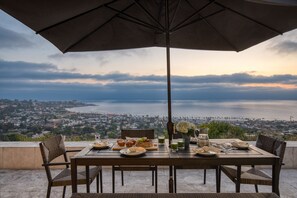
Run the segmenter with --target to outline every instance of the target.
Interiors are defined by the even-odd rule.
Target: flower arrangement
[[[176,131],[182,133],[182,135],[185,135],[190,136],[194,135],[194,131],[196,130],[196,125],[192,123],[185,121],[181,121],[177,123],[176,126]]]

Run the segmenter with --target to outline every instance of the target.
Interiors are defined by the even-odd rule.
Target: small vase
[[[182,136],[184,140],[184,144],[185,150],[189,150],[190,140],[190,136],[182,134]]]

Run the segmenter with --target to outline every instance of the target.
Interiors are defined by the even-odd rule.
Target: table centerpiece
[[[175,129],[176,127],[176,131],[181,134],[181,135],[184,140],[185,151],[186,150],[190,149],[189,148],[190,140],[191,136],[192,136],[196,135],[194,134],[196,129],[196,125],[192,123],[185,121],[181,121],[177,123]]]

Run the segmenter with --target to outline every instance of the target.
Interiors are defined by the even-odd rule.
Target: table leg
[[[71,172],[72,188],[72,193],[77,193],[77,166],[76,161],[75,159],[71,159]]]
[[[220,176],[220,167],[219,165],[216,169],[216,189],[217,193],[220,193],[220,179],[221,181]]]
[[[272,167],[273,171],[272,169],[272,183],[273,181],[272,188],[272,192],[276,193],[279,197],[280,196],[279,187],[279,177],[280,169],[279,171],[280,167],[280,160],[279,158],[275,160],[275,164]]]
[[[89,166],[84,167],[86,168],[86,189],[87,193],[90,193],[90,186],[89,182],[90,184],[89,173]]]
[[[155,193],[159,192],[158,191],[158,168],[156,165],[155,176]]]
[[[169,193],[173,193],[173,187],[174,189],[173,180],[173,167],[171,166],[169,166]]]
[[[240,188],[241,174],[241,166],[239,166],[241,165],[237,166],[237,175],[236,180],[237,178],[236,185],[236,193],[239,193],[240,192]]]

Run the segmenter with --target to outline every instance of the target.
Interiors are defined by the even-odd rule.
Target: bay
[[[297,101],[293,100],[267,100],[263,101],[259,100],[246,100],[224,101],[209,101],[180,100],[172,102],[172,115],[175,117],[199,117],[203,118],[208,117],[227,118],[247,118],[254,119],[277,120],[292,120],[297,119]],[[92,101],[87,103],[95,106],[89,106],[69,108],[68,110],[73,112],[84,113],[118,114],[146,115],[151,116],[167,116],[167,101],[134,101],[130,102],[120,101]]]

